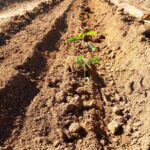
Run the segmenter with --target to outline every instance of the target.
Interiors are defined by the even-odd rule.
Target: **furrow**
[[[55,6],[61,2],[63,0],[54,1],[56,0],[50,0],[48,1],[41,1],[41,2],[36,8],[36,6],[31,10],[25,12],[25,13],[12,16],[11,18],[2,18],[1,20],[0,29],[0,46],[4,45],[8,43],[8,39],[9,41],[14,35],[22,30],[27,26],[33,23],[31,22],[36,19],[36,18],[40,16],[45,15],[45,13],[51,12]],[[3,19],[5,20],[3,21],[2,19]]]
[[[22,128],[22,123],[26,109],[26,108],[31,102],[35,96],[36,96],[40,89],[38,87],[38,80],[40,77],[40,75],[45,74],[44,72],[47,65],[47,60],[45,56],[44,58],[44,52],[43,52],[38,48],[41,42],[44,41],[45,37],[49,36],[54,33],[58,34],[62,31],[66,29],[60,29],[60,24],[65,21],[66,15],[69,10],[72,3],[72,0],[66,0],[59,6],[57,6],[56,11],[53,15],[55,15],[54,20],[51,24],[47,24],[50,29],[47,29],[47,32],[45,32],[42,38],[37,40],[37,43],[35,44],[27,57],[25,57],[21,64],[18,65],[14,68],[8,68],[10,67],[4,68],[11,73],[3,80],[5,82],[1,82],[0,97],[1,100],[0,105],[1,109],[0,116],[0,121],[1,133],[3,133],[0,137],[1,145],[3,145],[10,135],[13,134],[13,136],[17,136],[19,133],[18,129]],[[57,14],[57,9],[61,10],[59,14]],[[2,74],[1,75],[1,77],[5,77]],[[5,130],[3,129],[6,128]]]

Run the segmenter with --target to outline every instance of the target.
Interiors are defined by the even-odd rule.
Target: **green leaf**
[[[99,58],[92,58],[86,63],[90,65],[91,64],[99,64],[99,60],[100,62]]]
[[[83,38],[79,37],[75,36],[76,37],[72,37],[67,40],[70,42],[74,42],[79,40]]]
[[[90,36],[96,35],[97,34],[96,31],[89,31],[85,33],[85,35]]]
[[[83,55],[79,55],[78,57],[77,55],[77,60],[79,61],[83,61],[84,60],[84,56]]]
[[[84,33],[82,32],[80,33],[76,36],[72,37],[68,39],[69,42],[73,42],[83,39]]]
[[[84,35],[84,33],[82,32],[78,34],[77,37],[83,37]]]
[[[97,47],[93,45],[89,45],[87,46],[90,50],[95,51],[97,50]]]
[[[78,57],[77,55],[76,62],[77,64],[83,67],[84,63],[84,56],[83,55],[79,55]]]

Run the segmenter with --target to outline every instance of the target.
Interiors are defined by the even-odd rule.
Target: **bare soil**
[[[0,0],[0,10],[2,10],[6,8],[7,7],[14,5],[16,5],[25,1],[32,1],[30,0]],[[32,0],[35,1],[37,0]]]
[[[96,0],[51,0],[42,2],[37,5],[33,5],[33,9],[22,14],[17,14],[10,18],[6,21],[2,21],[0,25],[0,150],[150,150],[150,66],[150,29],[146,27],[143,21],[139,21],[123,12],[107,2]],[[93,30],[98,33],[91,38],[87,39],[97,47],[98,51],[92,52],[84,45],[79,41],[72,43],[68,43],[68,38],[86,30],[87,31]],[[96,57],[100,57],[100,64],[89,66],[86,71],[87,80],[83,78],[83,70],[76,65],[75,60],[78,55],[83,55],[87,58]],[[117,128],[115,133],[111,130],[114,126]],[[4,10],[0,13],[8,12]]]
[[[150,1],[148,0],[141,0],[143,1],[137,0],[124,0],[132,4],[139,6],[143,8],[148,9],[150,10]]]

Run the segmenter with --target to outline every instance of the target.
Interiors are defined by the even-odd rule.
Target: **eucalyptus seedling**
[[[82,32],[75,36],[68,39],[69,42],[75,42],[79,40],[83,40],[85,36],[92,36],[96,35],[96,31],[90,31],[86,32]]]
[[[97,47],[93,45],[89,44],[87,44],[87,48],[91,50],[92,51],[97,51]]]
[[[90,31],[86,32],[82,32],[75,36],[68,39],[69,42],[75,42],[81,40],[82,40],[82,44],[85,45],[86,45],[86,47],[90,50],[94,52],[95,51],[97,51],[97,47],[92,44],[91,44],[85,41],[87,40],[84,40],[88,37],[90,37],[96,35],[96,31]]]
[[[76,61],[75,61],[82,69],[83,67],[84,74],[84,78],[86,78],[86,73],[87,67],[88,65],[92,65],[99,64],[99,60],[100,62],[99,58],[95,57],[97,58],[92,58],[88,60],[87,61],[83,55],[80,55],[76,57]]]

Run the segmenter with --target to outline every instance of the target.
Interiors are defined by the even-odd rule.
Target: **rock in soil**
[[[81,125],[80,127],[79,123],[72,123],[69,127],[69,131],[73,133],[79,132],[81,129]]]
[[[115,120],[111,121],[108,125],[108,128],[110,132],[114,135],[117,135],[122,134],[123,130],[122,126],[116,121]]]
[[[117,106],[114,106],[113,109],[113,113],[115,113],[117,115],[123,115],[122,110],[122,109]]]

